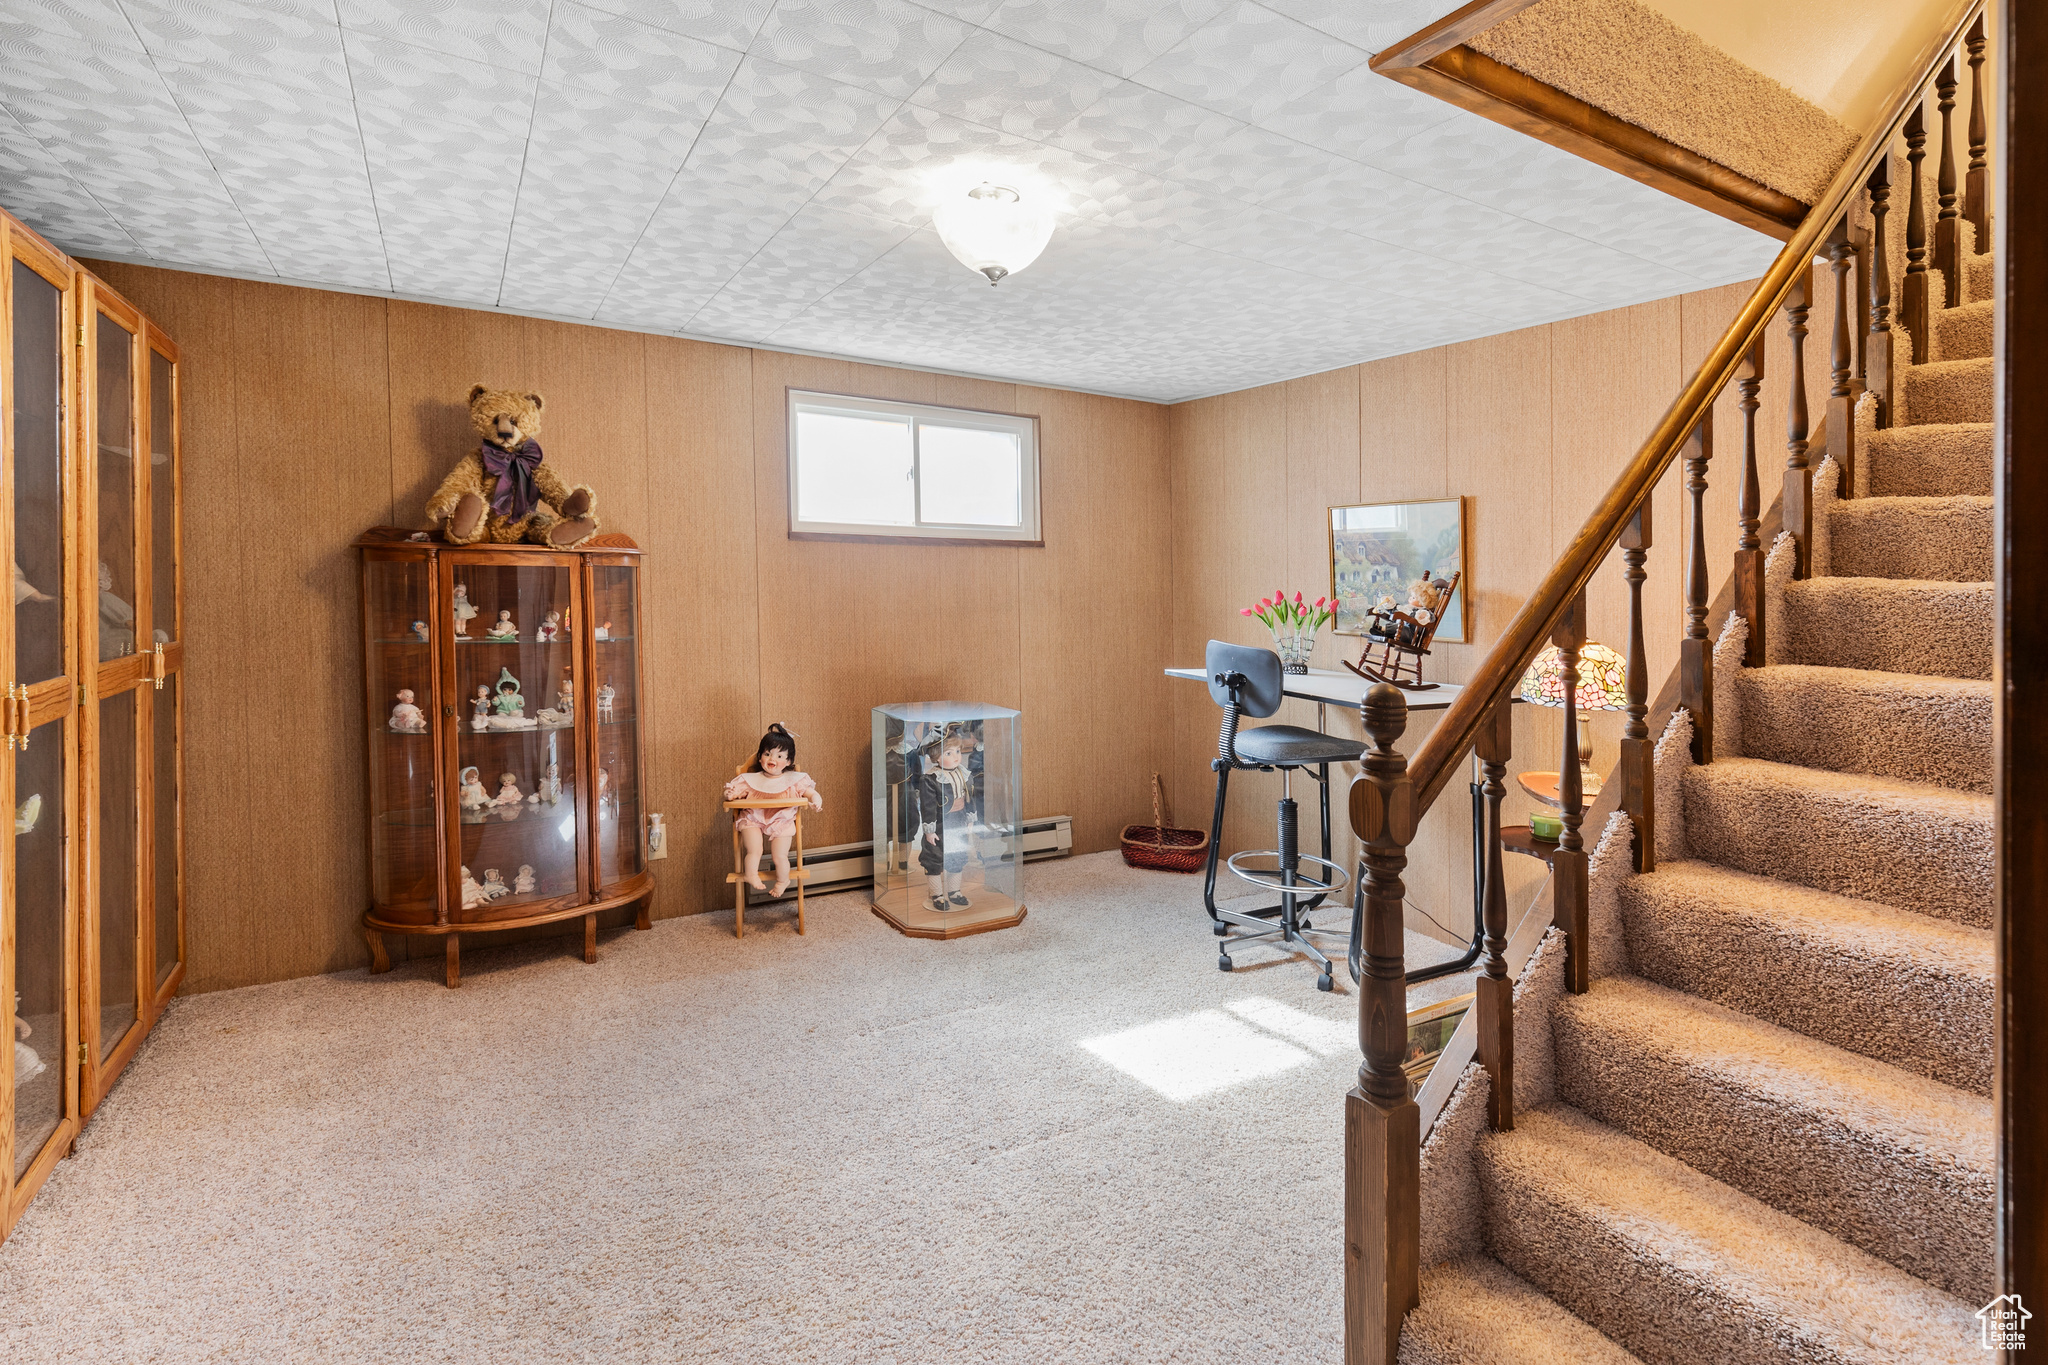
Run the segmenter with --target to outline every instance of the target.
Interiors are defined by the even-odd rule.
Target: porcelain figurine
[[[33,793],[19,804],[16,815],[14,830],[17,837],[34,832],[39,819],[43,803],[40,793]]]
[[[489,898],[483,885],[474,880],[469,868],[465,866],[461,868],[461,902],[464,909],[475,908],[486,903]]]
[[[390,715],[389,728],[394,731],[409,733],[425,733],[428,728],[426,717],[421,709],[415,703],[415,693],[410,689],[402,689],[396,695],[396,703]]]
[[[573,677],[565,667],[563,677],[558,684],[555,709],[573,718],[575,710],[575,695]]]
[[[487,684],[480,684],[472,701],[473,713],[472,728],[480,732],[488,728],[492,701],[491,690]]]
[[[15,998],[14,1027],[16,1036],[14,1041],[15,1083],[17,1088],[43,1071],[45,1065],[33,1048],[29,1047],[23,1040],[34,1035],[32,1028],[19,1014],[20,995],[17,991]]]
[[[541,625],[537,628],[535,639],[540,642],[554,642],[562,636],[562,614],[558,611],[550,611]]]
[[[427,623],[418,619],[411,623],[411,628],[418,642],[427,642],[430,638]]]
[[[133,606],[113,593],[113,575],[106,561],[99,563],[99,617],[100,660],[104,661],[133,654],[135,650],[135,612]]]
[[[541,728],[563,728],[573,724],[573,716],[569,714],[549,708],[543,708],[535,713],[535,718]]]
[[[468,622],[480,613],[469,601],[465,583],[455,583],[453,590],[454,635],[459,638],[468,638]]]
[[[517,786],[516,774],[509,772],[501,774],[501,787],[492,804],[496,806],[518,806],[526,799]]]
[[[601,766],[597,772],[596,793],[597,804],[601,814],[615,813],[615,795],[611,792],[608,769]]]
[[[544,803],[552,805],[560,802],[562,793],[558,764],[550,762],[546,767],[544,776],[533,794],[527,798],[530,803]]]
[[[479,769],[472,765],[461,769],[459,775],[459,804],[465,811],[477,811],[488,807],[492,801],[481,782]]]
[[[494,900],[511,894],[511,889],[505,883],[499,870],[494,868],[485,870],[482,890],[487,898]]]
[[[608,683],[600,686],[596,693],[597,717],[601,720],[610,720],[614,718],[613,703],[616,693],[614,688]]]
[[[601,641],[605,641],[610,639],[611,624],[608,620],[595,628],[594,638]]]
[[[666,856],[665,842],[666,838],[666,829],[663,815],[659,813],[649,813],[648,817],[647,844],[646,857],[650,860],[660,859]]]
[[[31,583],[17,560],[14,564],[14,598],[17,606],[27,602],[49,602],[57,600],[52,595],[41,591]]]
[[[512,618],[509,610],[500,610],[497,619],[486,631],[486,638],[495,641],[516,641],[518,637],[518,629]]]
[[[511,675],[508,668],[501,668],[501,673],[491,705],[492,713],[488,723],[490,728],[505,730],[524,730],[538,728],[538,722],[524,715],[524,700],[518,680]]]
[[[531,894],[537,889],[537,881],[534,868],[530,865],[521,865],[517,872],[513,887],[514,894]]]

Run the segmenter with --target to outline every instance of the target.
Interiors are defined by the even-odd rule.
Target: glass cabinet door
[[[387,556],[371,552],[363,559],[367,686],[370,710],[371,896],[380,917],[422,923],[435,923],[438,889],[436,781],[437,739],[446,728],[442,708],[436,705],[435,664],[429,624],[434,615],[432,574],[425,555]]]
[[[63,375],[61,335],[65,294],[24,261],[11,261],[13,296],[12,323],[13,481],[14,680],[29,685],[67,674],[65,614],[66,587],[64,529],[65,458],[62,429]]]
[[[554,902],[588,899],[590,883],[579,819],[589,798],[576,736],[576,696],[584,686],[575,643],[580,579],[573,558],[509,553],[501,556],[442,556],[441,579],[452,628],[443,673],[455,736],[445,772],[454,795],[455,831],[447,874],[455,891],[452,919],[470,922],[520,918]]]
[[[638,718],[637,566],[593,561],[590,621],[594,697],[595,783],[600,884],[608,888],[639,875],[645,868]]]
[[[32,730],[27,747],[14,756],[14,977],[11,997],[14,1014],[12,1180],[18,1181],[75,1109],[75,1095],[68,1092],[74,1029],[68,1025],[70,923],[67,911],[66,828],[66,757],[70,740],[68,720],[57,719]]]
[[[153,696],[149,704],[150,800],[149,906],[152,986],[158,1009],[176,989],[178,969],[183,965],[181,725],[183,651],[178,618],[180,603],[179,473],[177,439],[177,364],[167,339],[150,327],[147,336],[146,405],[148,463],[143,468],[148,521],[149,644],[156,658]]]

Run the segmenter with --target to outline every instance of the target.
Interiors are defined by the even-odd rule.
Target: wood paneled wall
[[[1438,646],[1424,676],[1452,683],[1466,678],[1716,341],[1752,288],[1741,283],[1177,405],[1171,411],[1175,564],[1172,646],[1175,659],[1198,661],[1209,637],[1265,644],[1265,631],[1237,610],[1276,588],[1317,596],[1330,588],[1326,511],[1337,504],[1464,496],[1467,500],[1467,563],[1471,643]],[[1469,797],[1455,781],[1432,810],[1414,847],[1406,879],[1414,929],[1434,920],[1457,939],[1470,934],[1472,889]],[[1684,514],[1676,465],[1656,493],[1645,608],[1652,695],[1675,664],[1683,623]],[[1732,384],[1716,407],[1717,445],[1706,506],[1709,576],[1725,579],[1736,540],[1735,507],[1741,468],[1741,425]],[[1174,690],[1174,792],[1192,815],[1206,809],[1218,714],[1202,690],[1185,683]],[[1781,322],[1772,328],[1759,424],[1759,472],[1768,502],[1784,468],[1788,345]],[[1278,781],[1235,778],[1224,850],[1272,846]],[[1617,552],[1589,589],[1590,636],[1627,653],[1628,595]],[[1557,711],[1517,708],[1514,771],[1555,770],[1561,737]],[[1806,352],[1809,402],[1816,416],[1825,410],[1827,333],[1833,302],[1822,270]],[[1593,719],[1596,760],[1606,769],[1615,758],[1623,718],[1617,713]],[[1337,668],[1338,650],[1355,659],[1359,641],[1324,633],[1315,664]],[[1435,719],[1416,712],[1400,747],[1412,756]],[[1511,871],[1531,887],[1541,878],[1535,860],[1509,859]],[[1520,823],[1529,804],[1512,785],[1503,818]],[[1313,726],[1314,707],[1290,702],[1282,719]],[[1358,717],[1331,711],[1330,729],[1358,736]],[[1356,858],[1338,800],[1340,863]],[[1295,785],[1307,821],[1314,789]]]
[[[648,808],[667,815],[672,855],[656,867],[656,916],[728,906],[729,831],[716,790],[772,719],[789,725],[828,805],[805,825],[813,846],[869,838],[869,708],[883,702],[947,698],[994,702],[1023,710],[1026,814],[1071,814],[1077,851],[1113,848],[1121,825],[1150,816],[1149,775],[1168,766],[1168,615],[1159,604],[1171,575],[1167,410],[1155,405],[558,323],[109,263],[87,263],[165,328],[183,347],[188,639],[187,831],[190,992],[344,969],[367,961],[357,926],[367,898],[356,535],[373,524],[419,525],[425,497],[473,442],[464,398],[474,382],[543,392],[548,460],[597,490],[601,518],[645,547]],[[1045,547],[914,547],[790,541],[786,534],[784,391],[792,386],[1038,415]]]

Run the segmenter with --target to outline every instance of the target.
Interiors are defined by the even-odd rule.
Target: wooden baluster
[[[1621,806],[1635,825],[1634,862],[1639,873],[1655,870],[1653,749],[1647,727],[1648,668],[1643,627],[1642,586],[1646,579],[1645,559],[1652,537],[1651,499],[1647,496],[1619,538],[1630,595],[1630,637],[1628,657],[1626,721],[1618,761],[1622,785]]]
[[[1866,343],[1870,328],[1870,292],[1868,277],[1871,258],[1871,234],[1868,226],[1852,226],[1850,232],[1851,255],[1853,268],[1850,279],[1854,310],[1852,320],[1854,359],[1853,379],[1855,391],[1859,394],[1868,390],[1866,363]]]
[[[1514,1051],[1513,986],[1505,961],[1507,937],[1507,899],[1504,879],[1500,808],[1506,790],[1504,780],[1512,753],[1512,698],[1499,702],[1475,741],[1475,752],[1481,761],[1485,807],[1485,886],[1483,910],[1483,966],[1475,985],[1478,1020],[1477,1058],[1491,1078],[1489,1117],[1495,1131],[1510,1131],[1513,1127],[1513,1061]]]
[[[1766,345],[1760,337],[1739,363],[1736,376],[1743,427],[1743,467],[1738,510],[1740,530],[1734,565],[1734,610],[1750,624],[1743,663],[1749,667],[1762,667],[1765,662],[1766,621],[1764,577],[1765,556],[1760,543],[1760,486],[1757,455],[1756,420],[1764,374]]]
[[[1828,242],[1828,257],[1833,275],[1835,303],[1830,352],[1831,384],[1826,416],[1828,454],[1839,466],[1838,497],[1853,498],[1856,460],[1854,410],[1862,385],[1854,378],[1849,299],[1854,290],[1852,279],[1854,250],[1846,213]]]
[[[1362,757],[1360,778],[1352,785],[1350,813],[1365,867],[1364,973],[1359,992],[1359,1037],[1363,1057],[1355,1087],[1346,1095],[1345,1150],[1346,1214],[1344,1358],[1348,1365],[1395,1365],[1403,1319],[1419,1302],[1420,1217],[1419,1116],[1403,1065],[1407,1044],[1404,918],[1406,848],[1414,835],[1414,795],[1405,757],[1392,747],[1406,729],[1406,695],[1388,683],[1370,688],[1361,704],[1363,728],[1374,746]]]
[[[1913,107],[1904,128],[1909,168],[1909,198],[1906,236],[1907,258],[1901,301],[1901,322],[1911,337],[1911,364],[1924,364],[1928,360],[1929,323],[1927,285],[1927,236],[1920,167],[1925,155],[1924,102]]]
[[[1590,984],[1588,947],[1589,905],[1588,862],[1581,833],[1584,811],[1576,703],[1578,659],[1586,640],[1585,596],[1582,591],[1565,611],[1550,639],[1560,649],[1563,686],[1564,733],[1560,759],[1559,792],[1562,825],[1557,852],[1552,855],[1553,925],[1565,932],[1567,941],[1566,986],[1572,993],[1586,993]]]
[[[1880,158],[1867,183],[1871,204],[1872,226],[1871,231],[1872,255],[1868,271],[1870,305],[1869,326],[1865,348],[1867,389],[1879,396],[1875,424],[1881,429],[1890,426],[1893,394],[1892,300],[1886,231],[1890,192],[1890,157]]]
[[[1812,294],[1812,270],[1810,262],[1797,279],[1784,307],[1790,343],[1789,399],[1787,422],[1787,448],[1782,507],[1784,529],[1795,536],[1797,553],[1793,577],[1806,578],[1811,540],[1811,471],[1808,465],[1809,425],[1803,354]]]
[[[1951,54],[1936,82],[1941,132],[1941,142],[1937,173],[1939,211],[1934,234],[1933,267],[1944,274],[1944,307],[1953,308],[1960,304],[1960,222],[1957,191],[1958,181],[1953,142],[1951,113],[1956,103],[1957,75],[1955,58]]]
[[[1980,14],[1971,26],[1966,38],[1970,79],[1971,109],[1968,129],[1969,158],[1965,184],[1963,216],[1975,226],[1974,253],[1987,254],[1991,248],[1991,220],[1987,154],[1988,136],[1987,115],[1981,72],[1985,62],[1986,39],[1984,17]]]
[[[1708,487],[1707,472],[1713,449],[1712,407],[1703,412],[1701,422],[1687,438],[1684,449],[1685,485],[1691,497],[1689,525],[1689,565],[1686,581],[1687,626],[1680,653],[1680,703],[1693,716],[1692,754],[1696,763],[1705,764],[1713,762],[1712,653],[1706,625],[1708,597],[1703,499]]]

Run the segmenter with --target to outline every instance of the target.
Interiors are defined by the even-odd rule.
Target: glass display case
[[[602,910],[639,901],[638,928],[648,928],[645,899],[653,884],[645,859],[638,663],[638,549],[623,535],[603,535],[572,552],[527,545],[448,546],[416,532],[380,528],[359,540],[366,661],[371,906],[364,922],[376,972],[390,968],[383,933],[442,937],[447,984],[459,985],[459,934],[583,918],[585,960],[595,961],[596,916]]]
[[[872,712],[874,866],[872,904],[875,913],[907,936],[946,939],[1009,927],[1022,921],[1026,912],[1020,880],[1022,853],[1019,711],[971,702],[927,702],[881,705]]]

